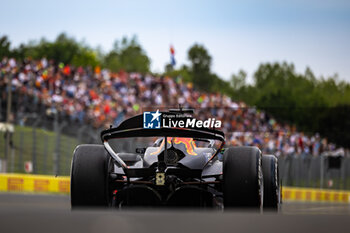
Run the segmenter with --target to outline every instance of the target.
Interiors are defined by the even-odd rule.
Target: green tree
[[[229,88],[228,94],[231,98],[237,101],[241,101],[243,100],[248,103],[250,104],[255,102],[254,98],[255,100],[256,95],[254,95],[252,90],[254,87],[246,83],[247,74],[244,70],[240,70],[237,74],[232,74],[231,77],[229,84],[230,90]]]
[[[181,66],[181,68],[177,69],[173,69],[173,67],[171,64],[167,64],[165,67],[165,71],[164,75],[169,76],[174,78],[178,78],[178,77],[182,78],[183,81],[188,82],[192,82],[192,74],[190,71],[189,67],[185,65]]]
[[[317,79],[309,67],[303,74],[297,73],[293,64],[281,63],[267,63],[260,65],[254,75],[254,84],[242,86],[233,92],[234,94],[246,102],[266,111],[282,122],[286,122],[290,124],[294,124],[301,130],[311,133],[319,132],[323,136],[340,145],[345,146],[349,146],[350,137],[345,133],[350,130],[349,126],[350,113],[349,109],[350,103],[350,84],[343,81],[339,81],[337,75],[328,78]]]
[[[229,82],[222,79],[217,75],[213,73],[210,75],[213,83],[212,86],[211,90],[214,92],[229,95],[231,95],[232,89]]]
[[[211,64],[212,59],[207,50],[204,46],[197,44],[195,44],[189,49],[188,54],[188,59],[190,60],[191,64],[190,68],[192,75],[192,79],[195,86],[196,87],[202,90],[207,91],[212,91],[213,89],[214,80],[213,77],[210,72]]]
[[[75,39],[68,36],[64,33],[62,33],[57,36],[56,40],[52,42],[48,41],[44,38],[39,41],[31,41],[26,44],[21,44],[18,48],[14,49],[13,54],[16,57],[22,59],[28,57],[35,59],[40,59],[44,57],[51,59],[57,62],[62,62],[66,64],[72,64],[78,66],[95,66],[100,64],[95,51],[88,46],[78,42]]]
[[[0,58],[7,56],[5,57],[7,57],[11,55],[10,46],[11,43],[10,42],[7,37],[8,36],[4,36],[0,37]]]
[[[151,63],[150,59],[145,52],[141,46],[138,42],[135,36],[131,39],[126,38],[128,37],[124,37],[121,42],[117,41],[114,44],[114,48],[106,55],[105,60],[105,66],[113,71],[118,71],[122,69],[128,72],[137,72],[146,73],[150,71],[150,63]]]
[[[240,70],[238,74],[232,74],[231,77],[231,84],[232,88],[236,91],[240,89],[246,85],[246,81],[247,73],[245,71],[241,70]]]
[[[99,60],[97,58],[96,52],[90,49],[86,48],[80,48],[76,54],[73,57],[70,63],[76,66],[89,66],[94,67],[100,64]]]
[[[104,60],[104,63],[105,67],[109,69],[114,72],[118,72],[121,68],[121,65],[119,55],[117,52],[113,51],[111,51],[111,52],[107,54]]]

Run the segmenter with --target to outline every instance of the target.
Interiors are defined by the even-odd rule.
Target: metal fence
[[[280,178],[283,185],[290,186],[319,188],[342,189],[350,189],[350,157],[335,156],[331,156],[326,153],[319,156],[313,156],[308,154],[300,155],[293,154],[293,155],[279,157]]]
[[[79,126],[73,125],[69,122],[65,121],[51,121],[52,127],[44,127],[48,122],[42,119],[38,118],[29,126],[20,126],[18,125],[14,127],[14,132],[10,134],[11,142],[10,151],[6,152],[5,140],[6,134],[5,132],[1,132],[0,147],[0,172],[23,173],[62,175],[69,175],[70,171],[71,160],[74,148],[79,144],[88,143],[100,143],[99,135],[97,130],[90,126]],[[72,132],[67,134],[67,131],[71,131]]]

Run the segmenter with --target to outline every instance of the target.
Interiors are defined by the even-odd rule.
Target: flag
[[[173,46],[171,44],[170,49],[170,64],[174,67],[176,64],[175,55],[175,51]]]

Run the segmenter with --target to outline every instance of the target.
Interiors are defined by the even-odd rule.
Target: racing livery
[[[232,147],[224,148],[225,142],[225,134],[215,128],[222,123],[212,118],[207,121],[200,121],[192,117],[193,110],[176,109],[165,112],[146,112],[123,121],[118,127],[111,127],[101,132],[101,138],[103,145],[80,145],[75,149],[72,161],[71,176],[71,207],[107,207],[122,208],[131,206],[174,207],[203,207],[228,209],[238,207],[249,207],[261,210],[265,208],[277,210],[280,203],[280,193],[277,158],[272,155],[262,155],[260,150],[256,147]]]

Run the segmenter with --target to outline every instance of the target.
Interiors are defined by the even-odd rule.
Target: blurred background
[[[2,4],[4,9],[0,17],[0,172],[7,173],[45,174],[63,176],[69,175],[73,149],[80,143],[101,143],[99,133],[110,125],[116,126],[122,121],[149,108],[183,107],[196,109],[201,118],[214,117],[222,121],[228,145],[256,145],[265,153],[277,155],[280,163],[280,173],[283,185],[292,186],[337,189],[350,189],[350,43],[350,2],[341,0],[335,1],[178,1],[174,2],[154,1],[62,1],[53,3],[39,0],[25,1],[15,0]]]

